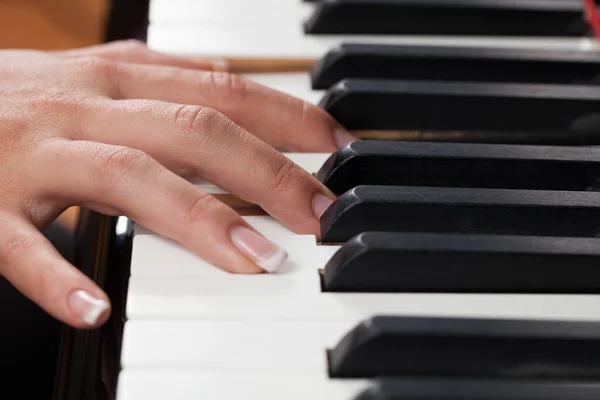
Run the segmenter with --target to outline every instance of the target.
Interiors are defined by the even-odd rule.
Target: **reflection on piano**
[[[165,52],[227,57],[235,69],[252,79],[320,105],[364,139],[330,154],[285,154],[341,196],[321,219],[322,240],[290,231],[253,205],[240,202],[207,181],[197,185],[236,207],[251,225],[289,251],[288,263],[276,275],[238,276],[220,271],[178,245],[124,218],[83,213],[79,226],[80,267],[111,295],[114,316],[100,331],[65,330],[56,391],[56,400],[322,399],[333,400],[399,399],[412,400],[594,400],[600,399],[600,105],[600,51],[591,36],[580,0],[254,0],[151,0],[149,16],[135,16],[135,22],[148,18],[148,46]]]

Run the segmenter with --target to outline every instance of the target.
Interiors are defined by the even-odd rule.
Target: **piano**
[[[128,218],[83,212],[78,223],[78,266],[110,295],[114,311],[108,323],[98,330],[84,331],[64,328],[55,400],[313,399],[318,400],[597,400],[600,396],[600,146],[600,53],[580,0],[152,0],[139,8],[143,13],[117,18],[125,35],[141,32],[150,47],[164,52],[227,58],[235,73],[321,106],[361,138],[332,154],[284,153],[340,196],[321,219],[322,238],[294,233],[253,205],[241,202],[208,181],[197,185],[235,207],[251,225],[289,252],[289,259],[278,273],[248,276],[228,274]]]

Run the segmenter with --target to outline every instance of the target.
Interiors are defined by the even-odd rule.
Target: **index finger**
[[[327,113],[319,107],[284,93],[276,91],[239,75],[218,72],[185,70],[166,67],[124,65],[119,67],[118,90],[124,99],[152,99],[175,103],[201,105],[215,109],[226,115],[242,127],[271,145],[299,152],[333,152],[343,145],[355,139],[336,121]]]

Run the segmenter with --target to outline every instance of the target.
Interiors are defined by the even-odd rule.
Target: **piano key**
[[[361,140],[342,147],[325,162],[315,175],[325,185],[336,194],[341,194],[359,185],[414,186],[435,186],[477,188],[536,189],[585,191],[597,189],[600,182],[600,154],[597,149],[588,147],[574,147],[445,143],[436,143],[393,141],[389,142]]]
[[[512,380],[458,379],[443,378],[439,379],[409,378],[385,378],[374,380],[355,400],[412,400],[416,398],[423,400],[447,400],[451,399],[472,400],[563,400],[567,399],[578,400],[589,400],[596,399],[599,393],[600,387],[599,383],[572,381]]]
[[[191,274],[208,275],[229,275],[226,272],[202,260],[181,245],[159,235],[154,234],[140,235],[134,237],[134,249],[132,254],[131,271],[132,275],[147,275],[167,273],[171,275],[187,275]],[[271,232],[257,228],[261,223],[256,224],[251,221],[247,221],[267,238],[285,249],[289,256],[281,268],[285,271],[295,269],[302,265],[310,264],[313,259],[312,247],[316,246],[316,237],[311,235],[281,235],[278,230]],[[263,216],[263,221],[275,221],[270,217]],[[251,217],[243,217],[247,220]]]
[[[136,224],[134,228],[133,248],[130,266],[131,275],[152,275],[156,274],[185,275],[193,274],[204,275],[224,275],[229,276],[229,274],[205,261],[178,243],[155,233],[143,226]],[[268,239],[285,248],[289,255],[281,270],[285,271],[297,269],[301,266],[310,265],[318,253],[322,265],[340,246],[324,246],[317,248],[316,236],[310,235],[300,235],[289,229],[273,218],[266,216],[243,216],[242,218]]]
[[[595,87],[586,86],[464,82],[409,81],[366,79],[349,79],[340,82],[328,90],[320,105],[348,129],[399,130],[526,132],[538,133],[543,138],[544,132],[565,132],[582,135],[594,135],[600,128],[600,118],[596,104],[600,101],[600,91]]]
[[[305,24],[305,31],[310,34],[397,34],[420,35],[463,35],[538,36],[586,36],[589,31],[582,2],[545,0],[517,1],[493,0],[331,0],[316,3],[315,12]]]
[[[512,320],[503,321],[450,318],[410,318],[394,316],[381,317],[377,316],[360,323],[328,352],[329,370],[330,376],[340,378],[372,378],[378,376],[427,376],[500,378],[571,379],[598,379],[600,375],[595,358],[589,356],[600,350],[600,324],[591,322],[522,321]]]
[[[322,243],[338,243],[347,241],[357,234],[368,231],[442,233],[496,234],[546,236],[583,236],[596,237],[600,232],[600,193],[590,192],[496,189],[483,189],[431,187],[358,186],[339,197],[321,217]]]
[[[148,27],[147,44],[153,50],[173,54],[210,57],[222,57],[232,59],[291,60],[305,59],[315,60],[323,56],[332,48],[344,43],[367,44],[395,44],[414,45],[486,47],[496,48],[501,47],[533,49],[539,48],[581,50],[586,51],[598,51],[598,42],[589,38],[556,38],[540,37],[532,38],[508,37],[498,38],[446,36],[390,35],[305,35],[302,26],[302,17],[294,24],[289,18],[269,18],[265,21],[253,20],[248,21],[232,20],[207,20],[200,23],[153,23]],[[198,38],[211,38],[211,40],[202,40]]]
[[[600,293],[600,239],[593,238],[533,237],[490,235],[418,234],[379,232],[365,232],[349,240],[327,263],[323,272],[323,290],[329,292],[351,292],[356,293],[385,292],[520,293]]]
[[[592,310],[600,305],[600,297],[583,294],[558,294],[548,295],[468,293],[438,293],[434,295],[426,293],[345,293],[327,292],[322,289],[320,271],[333,257],[340,247],[311,245],[299,246],[297,251],[290,251],[289,263],[295,268],[284,267],[275,274],[241,275],[208,271],[208,266],[197,256],[190,256],[183,268],[179,260],[168,262],[167,256],[160,257],[161,264],[155,267],[153,273],[146,273],[141,266],[130,276],[126,312],[128,319],[208,319],[212,318],[279,319],[343,320],[364,318],[374,313],[382,314],[492,316],[506,317],[519,316],[527,318],[538,316],[546,317],[570,315],[575,318],[584,318]],[[568,240],[556,245],[556,251],[568,245]],[[132,268],[142,260],[134,256],[132,260]],[[533,239],[523,237],[523,246]],[[145,248],[138,243],[136,247],[142,252]],[[162,252],[168,253],[163,243]],[[440,280],[432,276],[432,281]]]
[[[269,20],[274,14],[279,19],[289,19],[295,23],[300,19],[307,19],[314,11],[314,5],[300,0],[255,0],[251,2],[234,0],[150,0],[149,19],[150,24],[159,23],[193,23],[200,24],[204,21],[230,21]]]
[[[311,72],[311,88],[323,90],[346,78],[362,78],[420,80],[476,81],[538,83],[588,84],[598,84],[600,65],[600,58],[596,52],[548,49],[475,48],[453,47],[419,46],[343,44],[330,50],[316,63]]]
[[[243,373],[232,371],[225,373],[216,373],[200,370],[166,370],[125,369],[119,376],[119,389],[116,400],[194,400],[201,399],[238,400],[242,399],[287,400],[350,400],[356,397],[371,387],[367,380],[332,380],[321,374],[307,373],[299,374],[270,371],[268,375],[263,372],[244,371]],[[584,398],[575,398],[572,400],[589,400]]]
[[[332,379],[316,374],[297,374],[272,371],[268,374],[249,371],[245,373],[214,373],[198,370],[155,370],[127,369],[120,374],[117,400],[161,400],[167,398],[171,400],[195,400],[199,398],[230,400],[238,400],[242,398],[261,398],[267,400],[304,400],[308,398],[316,400],[414,400],[416,395],[421,400],[446,400],[451,399],[476,400],[596,400],[600,394],[600,384],[591,382],[503,380],[499,381],[470,379],[418,378],[340,379]]]
[[[295,373],[320,373],[327,377],[329,369],[326,351],[334,348],[353,329],[368,318],[349,320],[338,319],[318,320],[309,318],[304,320],[295,319],[291,316],[277,318],[251,319],[244,317],[237,319],[224,317],[205,319],[144,320],[140,319],[128,320],[124,328],[121,364],[124,369],[188,369],[203,370],[218,373],[261,371],[266,374],[272,371]],[[545,333],[549,337],[580,338],[585,335],[567,322],[598,322],[597,308],[588,311],[589,319],[575,320],[571,314],[564,317],[554,312],[555,318],[544,320],[537,315],[529,321],[524,321],[520,318],[508,318],[515,322],[499,321],[496,326],[504,326],[504,334],[518,325],[520,319],[525,326],[538,322],[557,322],[558,329]],[[452,358],[456,368],[460,368],[460,356]],[[407,318],[411,316],[395,313],[390,316]],[[588,351],[585,356],[591,363],[595,361]],[[594,340],[593,345],[585,346],[590,351],[598,345]],[[532,367],[522,373],[531,374],[536,370]],[[442,329],[441,325],[435,324],[430,329]],[[451,347],[439,352],[443,354],[452,351]],[[460,325],[464,331],[472,330],[468,326]],[[559,334],[560,326],[564,326],[564,334]],[[459,352],[465,347],[459,346],[453,349]],[[567,346],[572,352],[576,346]],[[418,318],[430,317],[418,314]],[[591,339],[595,340],[590,332]]]

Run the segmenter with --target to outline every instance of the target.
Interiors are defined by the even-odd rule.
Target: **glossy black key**
[[[549,0],[359,0],[328,0],[317,2],[315,10],[305,24],[305,33],[310,34],[393,34],[426,35],[526,36],[582,36],[590,33],[584,15],[582,2]]]
[[[592,86],[457,82],[347,79],[329,89],[319,105],[347,128],[353,130],[384,130],[509,132],[538,134],[542,139],[545,134],[560,133],[571,135],[579,133],[600,136],[600,88]]]
[[[313,90],[325,90],[344,79],[351,78],[365,78],[411,80],[443,80],[447,81],[547,83],[568,84],[598,84],[600,76],[600,54],[596,52],[552,49],[525,49],[513,48],[430,46],[372,44],[351,44],[342,45],[331,50],[315,64],[311,72],[311,81]]]
[[[333,349],[328,350],[329,376],[337,378],[370,378],[378,376],[401,375],[405,377],[470,377],[536,379],[552,380],[565,379],[600,379],[600,371],[596,354],[600,354],[600,323],[591,322],[513,320],[400,317],[373,317],[363,322],[343,337]]]
[[[544,236],[595,237],[600,235],[600,192],[578,192],[530,190],[429,187],[358,186],[339,197],[321,217],[322,242],[343,243],[364,231],[442,233],[491,234]]]
[[[460,143],[440,143],[393,141],[376,141],[360,140],[342,147],[327,160],[316,174],[317,178],[338,196],[359,185],[428,186],[563,190],[598,190],[600,186],[600,148],[587,147],[506,145]]]
[[[379,232],[365,232],[351,239],[333,256],[324,268],[322,291],[335,292],[435,292],[471,293],[600,293],[600,239],[590,238],[439,234]]]
[[[600,383],[568,381],[546,381],[506,379],[498,380],[472,379],[424,378],[390,378],[377,378],[365,389],[352,400],[493,400],[598,400],[600,396]]]

